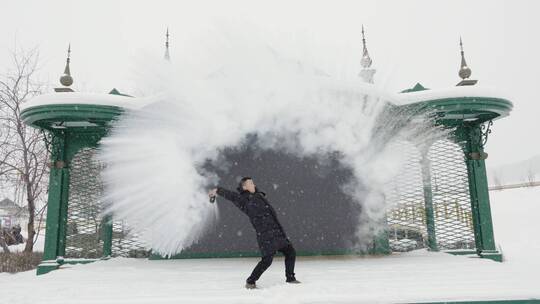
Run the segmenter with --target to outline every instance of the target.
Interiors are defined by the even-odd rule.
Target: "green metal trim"
[[[91,263],[102,260],[100,259],[65,259],[62,261],[62,265],[65,264],[73,265],[78,264],[87,264]]]
[[[413,87],[412,88],[401,91],[401,93],[406,93],[422,91],[429,90],[429,88],[425,88],[422,84],[418,83],[415,83],[417,84]]]
[[[462,250],[445,250],[444,252],[449,254],[456,255],[473,255],[473,253],[476,257],[477,253],[476,250],[472,250],[464,249]]]
[[[54,262],[48,262],[46,263],[41,263],[37,266],[36,273],[38,275],[42,275],[54,270],[58,269],[60,265],[58,263]]]
[[[112,106],[85,104],[64,104],[60,105],[54,104],[52,105],[46,105],[36,106],[25,109],[21,112],[21,119],[27,124],[38,128],[47,129],[52,129],[51,125],[56,122],[62,121],[67,122],[87,122],[96,124],[96,128],[108,127],[108,123],[116,118],[125,111],[123,108],[116,106]],[[73,129],[93,129],[90,127],[73,127]]]
[[[508,116],[514,105],[509,101],[503,98],[481,97],[459,97],[457,98],[448,98],[429,100],[398,106],[396,107],[410,111],[415,114],[433,113],[438,124],[447,125],[458,125],[462,123],[466,117],[471,116],[477,118],[477,123],[500,118]]]
[[[498,250],[484,250],[480,252],[480,257],[483,258],[490,259],[497,262],[503,262],[503,256],[502,251]]]
[[[233,252],[222,252],[200,253],[181,253],[171,256],[163,256],[159,254],[155,253],[151,253],[149,259],[151,260],[174,259],[206,258],[231,258],[254,257],[261,257],[261,253],[258,251],[237,251]],[[314,251],[308,251],[296,250],[297,256],[352,256],[379,255],[385,255],[384,253],[366,252],[362,252],[351,250],[336,250]],[[281,256],[282,254],[278,251],[275,256]]]

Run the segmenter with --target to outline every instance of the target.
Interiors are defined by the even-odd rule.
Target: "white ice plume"
[[[110,135],[101,142],[100,157],[107,165],[103,175],[106,187],[106,200],[112,203],[110,209],[118,217],[133,223],[153,250],[161,254],[174,254],[196,242],[217,216],[216,206],[208,203],[207,190],[218,182],[216,175],[201,168],[206,161],[216,161],[223,148],[241,145],[247,134],[257,134],[261,148],[287,151],[302,156],[323,156],[328,153],[339,152],[341,162],[352,169],[355,179],[343,189],[365,208],[359,223],[359,245],[366,241],[368,235],[375,233],[385,210],[382,188],[399,170],[404,160],[399,151],[391,151],[385,143],[394,135],[388,126],[396,126],[398,117],[387,117],[382,129],[374,130],[383,115],[385,105],[378,92],[358,79],[337,79],[316,68],[315,64],[296,59],[303,46],[286,39],[274,39],[262,31],[250,30],[242,26],[221,26],[219,30],[197,36],[200,40],[182,46],[182,54],[172,54],[172,63],[147,60],[145,64],[141,64],[139,85],[142,91],[156,93],[146,98],[147,105],[140,109],[127,111],[116,124]],[[367,186],[367,192],[358,192],[354,186],[359,183]]]

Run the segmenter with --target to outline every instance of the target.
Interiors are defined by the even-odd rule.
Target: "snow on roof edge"
[[[145,104],[137,98],[111,94],[84,93],[76,92],[63,92],[59,93],[48,93],[37,96],[26,102],[21,105],[21,110],[39,106],[50,105],[75,104],[101,105],[106,106],[115,106],[130,109],[136,109],[141,107]]]
[[[363,92],[370,94],[381,95],[395,105],[405,105],[424,101],[444,99],[449,98],[472,97],[478,97],[497,98],[509,100],[501,91],[492,87],[476,86],[459,86],[441,89],[430,89],[414,92],[385,94],[382,89],[370,84],[364,84],[360,85],[339,81],[327,81],[326,84],[335,89],[346,89]],[[128,109],[139,109],[146,105],[156,100],[154,99],[130,97],[112,94],[85,93],[77,92],[59,92],[55,93],[49,93],[37,96],[26,102],[21,105],[21,111],[33,107],[47,105],[81,104],[111,106],[115,106]]]
[[[439,89],[429,89],[420,91],[401,93],[394,94],[390,96],[392,102],[397,105],[404,105],[418,102],[451,98],[472,97],[480,97],[504,99],[510,101],[510,99],[503,93],[499,90],[493,87],[481,86],[456,86],[454,87]]]

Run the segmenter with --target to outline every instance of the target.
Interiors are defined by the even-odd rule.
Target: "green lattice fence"
[[[112,227],[113,231],[112,236],[112,256],[114,257],[118,256],[139,258],[140,257],[148,257],[148,251],[144,247],[141,242],[138,235],[133,230],[126,221],[113,221],[113,225]]]
[[[408,142],[398,142],[394,148],[402,150],[407,160],[400,172],[389,186],[386,196],[391,207],[388,212],[387,217],[390,247],[394,251],[408,251],[429,246],[428,237],[428,218],[429,214],[426,210],[431,202],[433,207],[434,237],[438,249],[444,250],[453,249],[471,249],[475,247],[467,172],[464,153],[459,145],[446,139],[437,141],[430,146],[428,150],[422,150]],[[429,183],[424,182],[424,178],[428,179]],[[426,197],[426,190],[431,192]]]
[[[139,240],[138,236],[128,224],[122,221],[113,220],[112,225],[107,225],[103,212],[105,208],[102,201],[103,185],[100,176],[103,164],[97,161],[95,156],[96,148],[82,148],[75,156],[70,164],[70,176],[66,234],[66,258],[101,258],[109,245],[105,240],[105,229],[112,229],[110,247],[111,256],[136,257],[147,257],[148,253]]]
[[[403,151],[406,163],[390,186],[386,194],[388,201],[392,204],[387,217],[389,232],[389,243],[392,251],[408,251],[421,248],[429,247],[428,213],[426,213],[426,204],[425,165],[429,173],[429,186],[431,190],[431,202],[433,206],[433,228],[438,249],[471,249],[475,247],[467,171],[463,151],[459,145],[448,140],[439,140],[431,145],[428,150],[422,152],[419,148],[406,141],[399,142],[394,148]],[[104,239],[105,222],[103,212],[104,208],[102,200],[103,186],[99,175],[104,166],[95,159],[96,148],[83,148],[78,152],[70,163],[70,178],[67,216],[65,258],[84,258],[91,259],[103,257],[106,252],[110,252],[111,256],[136,257],[148,257],[148,252],[142,245],[138,236],[125,221],[114,220],[110,226],[111,232],[110,250],[106,250],[107,243]]]
[[[421,168],[420,164],[421,160],[421,155],[417,148],[410,143],[406,142],[399,142],[392,148],[402,150],[407,161],[404,166],[389,186],[388,193],[386,194],[388,202],[391,207],[388,212],[387,219],[389,231],[389,240],[390,248],[394,251],[407,251],[425,247],[427,246],[427,239],[426,218],[424,206],[424,199]]]
[[[95,150],[90,148],[84,148],[76,154],[70,164],[70,176],[66,236],[66,258],[97,258],[102,257],[103,253],[102,220],[103,220],[102,209],[102,205],[100,199],[102,192],[102,186],[99,179],[100,165],[94,158]]]
[[[436,236],[439,249],[471,249],[475,247],[470,197],[469,192],[467,169],[465,163],[465,156],[460,146],[447,140],[439,140],[433,144],[429,150],[428,156],[431,161],[431,182],[433,194],[434,215]]]
[[[430,172],[435,235],[438,249],[471,249],[475,246],[466,167],[463,153],[460,146],[448,140],[440,140],[431,145],[423,159],[421,150],[407,142],[399,142],[395,147],[405,153],[406,163],[389,187],[386,198],[392,204],[387,217],[390,247],[394,251],[406,251],[428,247],[428,236],[425,191],[423,180],[422,163],[426,162]],[[66,240],[65,258],[101,258],[104,253],[104,230],[104,222],[102,195],[104,189],[99,175],[104,166],[95,159],[96,148],[85,148],[77,152],[70,165],[69,201],[67,213]],[[111,256],[146,257],[149,253],[142,245],[138,236],[125,221],[113,220],[112,225]]]

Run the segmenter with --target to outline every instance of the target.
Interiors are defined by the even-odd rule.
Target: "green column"
[[[103,258],[107,258],[111,256],[112,254],[112,233],[113,235],[112,217],[110,214],[106,214],[108,215],[105,215],[102,221],[103,245]]]
[[[502,254],[497,249],[494,238],[493,228],[489,197],[488,184],[485,163],[487,156],[483,149],[488,131],[484,132],[481,124],[465,124],[458,128],[457,132],[461,142],[465,155],[469,181],[469,188],[472,212],[476,249],[477,253],[480,257],[492,259],[496,261],[502,261]]]
[[[427,148],[421,150],[422,157],[420,162],[422,174],[424,199],[426,220],[426,225],[428,236],[428,246],[429,250],[434,251],[439,251],[436,238],[435,222],[434,217],[432,185],[431,184],[431,163],[429,159],[428,154],[429,148],[425,147]]]
[[[391,250],[389,240],[389,235],[387,218],[386,214],[379,219],[375,220],[377,222],[374,222],[375,226],[380,227],[380,231],[374,231],[374,233],[371,251],[370,253],[379,254],[390,254]],[[384,192],[379,192],[375,195],[378,195],[383,201],[385,198]]]
[[[65,254],[67,229],[67,221],[69,190],[70,172],[68,166],[62,170],[64,170],[64,177],[62,186],[62,190],[59,221],[59,228],[58,251],[58,255],[64,258]]]
[[[51,132],[51,161],[48,194],[47,217],[46,225],[45,244],[43,257],[43,261],[38,265],[37,272],[38,275],[43,274],[58,268],[57,258],[59,255],[59,244],[63,236],[60,232],[61,228],[61,209],[64,192],[64,186],[67,182],[68,171],[65,167],[64,156],[65,139],[64,134],[60,132],[56,133]]]
[[[377,254],[390,254],[391,252],[389,241],[389,236],[387,226],[386,217],[383,224],[385,228],[374,236],[373,244],[372,253]]]

